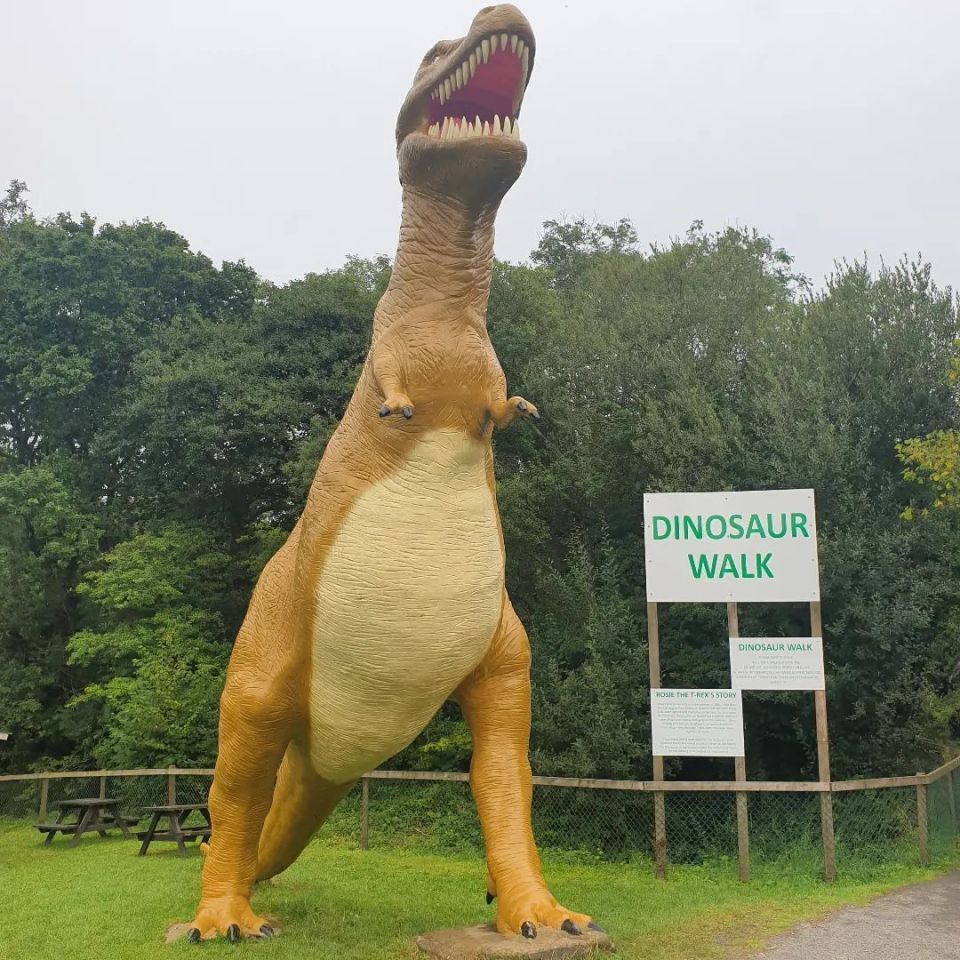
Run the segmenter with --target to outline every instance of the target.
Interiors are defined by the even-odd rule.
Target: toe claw
[[[270,938],[274,936],[274,929],[269,923],[265,923],[260,926],[259,931],[260,935],[264,938]]]
[[[535,939],[537,936],[537,930],[535,925],[529,921],[524,921],[521,926],[521,933],[524,938],[531,939]]]
[[[409,406],[404,406],[402,409],[402,413],[405,419],[410,419],[413,415],[413,409]]]
[[[540,415],[539,411],[532,411],[532,414],[533,418],[538,420],[541,419],[541,415]]]
[[[598,924],[592,921],[588,922],[588,929],[602,934],[606,934],[605,929]]]
[[[386,405],[382,405],[378,412],[379,417],[383,418],[389,415],[390,411],[389,407]]]
[[[562,931],[572,935],[578,936],[582,934],[580,927],[570,919],[567,918],[562,921],[561,928]]]
[[[191,943],[198,943],[201,938],[201,933],[198,927],[191,927],[188,931],[186,937],[187,941]]]
[[[241,938],[241,933],[239,925],[234,923],[229,925],[227,929],[226,934],[228,941],[232,943],[238,943]]]
[[[496,896],[488,891],[486,894],[486,901],[487,905],[492,904]]]

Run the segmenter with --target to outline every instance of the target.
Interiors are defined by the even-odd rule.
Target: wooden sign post
[[[664,793],[661,789],[654,792],[654,849],[656,869],[656,876],[660,879],[666,879],[666,834]],[[649,676],[650,688],[661,686],[660,667],[658,610],[656,602],[647,602]],[[653,779],[657,782],[664,781],[664,761],[662,756],[653,755]]]
[[[743,882],[748,882],[750,874],[749,851],[749,826],[747,793],[739,790],[736,795],[737,826],[738,838],[738,861],[739,879]],[[736,602],[727,602],[728,635],[732,638],[739,637],[739,621],[738,610]],[[746,781],[746,771],[745,756],[735,757],[735,779],[739,782]]]

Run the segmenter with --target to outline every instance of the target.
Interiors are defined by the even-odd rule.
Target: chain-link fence
[[[960,759],[933,774],[891,781],[891,786],[876,786],[884,781],[827,785],[827,791],[784,789],[785,785],[752,785],[746,796],[746,820],[738,824],[736,790],[705,783],[702,789],[662,789],[668,864],[727,863],[736,872],[740,844],[746,842],[752,868],[775,866],[811,874],[823,872],[828,844],[839,875],[865,877],[892,863],[944,863],[960,861]],[[346,795],[324,827],[326,843],[447,852],[483,850],[481,830],[466,778],[418,773],[376,772]],[[571,852],[596,859],[630,861],[653,860],[655,783],[615,784],[551,779],[534,784],[533,824],[540,848],[553,856]],[[29,779],[0,779],[0,817],[42,818],[61,800],[100,796],[118,800],[125,816],[144,817],[144,807],[163,803],[205,803],[212,778],[209,771],[162,770],[99,773],[85,776],[63,774],[37,775]],[[832,832],[824,829],[823,804],[832,812]]]

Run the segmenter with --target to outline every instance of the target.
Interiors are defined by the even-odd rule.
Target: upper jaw
[[[478,15],[468,35],[451,50],[421,69],[399,115],[396,134],[398,149],[406,137],[418,133],[435,140],[458,141],[468,137],[519,140],[517,120],[535,56],[535,46],[531,27],[515,7],[494,7],[491,16]]]

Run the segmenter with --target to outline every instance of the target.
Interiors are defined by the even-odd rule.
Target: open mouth
[[[503,136],[519,140],[518,115],[529,73],[530,44],[516,34],[494,33],[482,40],[462,63],[432,90],[430,97],[426,134],[436,139],[447,140],[486,136]]]

